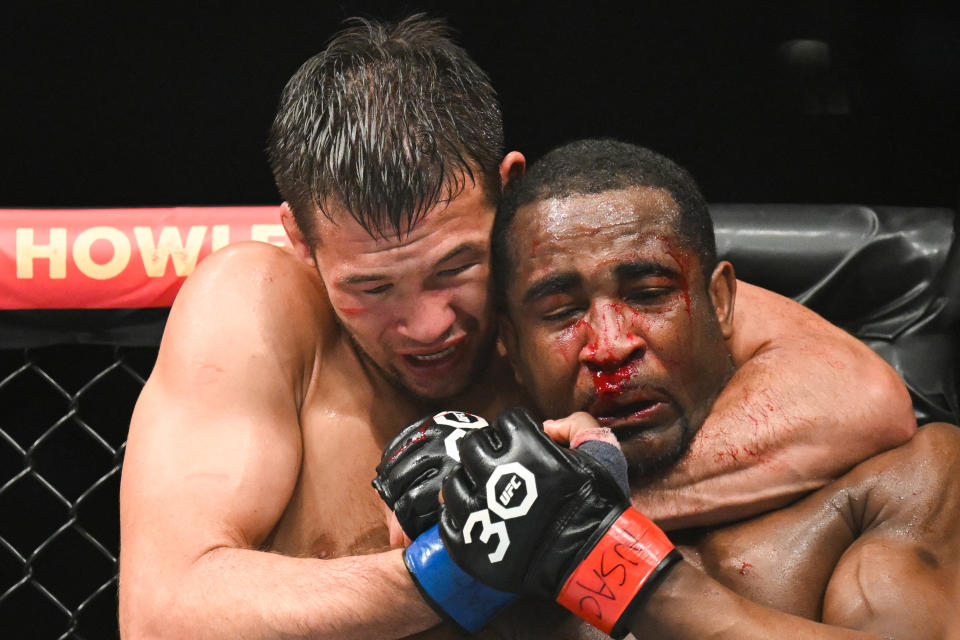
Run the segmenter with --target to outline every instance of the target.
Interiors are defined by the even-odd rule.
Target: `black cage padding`
[[[958,217],[952,210],[941,208],[872,207],[849,205],[739,205],[712,205],[719,254],[732,262],[741,279],[792,297],[865,342],[898,371],[910,391],[919,423],[960,420],[958,389],[960,357],[960,249],[956,240]]]

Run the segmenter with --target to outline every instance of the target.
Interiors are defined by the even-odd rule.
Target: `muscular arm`
[[[955,606],[954,594],[959,565],[955,551],[960,540],[960,501],[952,487],[960,458],[960,429],[943,423],[926,425],[910,443],[864,461],[839,480],[787,508],[734,527],[721,558],[714,558],[702,572],[685,563],[675,565],[633,619],[631,627],[639,637],[686,638],[942,638],[950,628]],[[750,553],[759,573],[775,573],[757,581],[743,580],[724,558]],[[790,615],[778,609],[790,610],[806,617]],[[779,559],[765,563],[765,555]]]
[[[738,369],[719,396],[684,460],[664,477],[634,490],[633,504],[667,529],[712,525],[754,515],[785,504],[835,478],[861,460],[908,440],[916,430],[909,393],[894,371],[865,345],[799,304],[763,289],[738,281],[733,333],[727,342]]]
[[[131,426],[121,484],[120,622],[124,638],[398,637],[437,624],[438,618],[420,599],[404,567],[400,551],[331,560],[289,557],[259,550],[293,496],[302,457],[298,412],[303,390],[322,348],[325,327],[316,327],[316,315],[296,307],[303,303],[306,274],[272,247],[233,247],[205,261],[184,287],[172,311],[154,370],[137,404]],[[391,607],[381,606],[388,595]]]

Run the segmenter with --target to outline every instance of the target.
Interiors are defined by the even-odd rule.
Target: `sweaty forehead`
[[[525,263],[560,263],[579,256],[602,255],[607,258],[614,258],[613,254],[654,248],[663,244],[676,245],[678,240],[675,230],[679,209],[669,193],[661,189],[649,187],[637,187],[632,189],[606,191],[594,194],[577,194],[537,201],[521,207],[517,212],[511,231],[511,252],[515,267],[520,268]]]

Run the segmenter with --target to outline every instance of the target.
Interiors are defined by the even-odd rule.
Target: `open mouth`
[[[631,438],[640,433],[652,430],[670,422],[673,414],[672,405],[667,398],[655,397],[646,397],[633,402],[617,406],[612,406],[605,403],[599,403],[589,411],[601,425],[612,429],[615,436],[622,442]]]
[[[429,370],[440,369],[454,364],[459,358],[462,352],[463,341],[461,340],[442,349],[428,353],[408,354],[403,355],[404,360],[411,368],[421,370]]]
[[[428,354],[408,355],[407,358],[417,363],[427,363],[439,361],[453,353],[456,349],[456,345],[451,345],[451,346],[436,352]]]
[[[644,418],[657,405],[661,404],[659,400],[642,400],[638,402],[632,402],[619,407],[612,407],[603,411],[602,413],[594,413],[594,416],[600,424],[606,427],[613,427],[620,423]]]

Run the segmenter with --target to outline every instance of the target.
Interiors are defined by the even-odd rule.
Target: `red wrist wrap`
[[[654,523],[634,509],[628,508],[620,516],[568,578],[557,597],[557,602],[602,631],[609,634],[649,577],[675,547]]]

